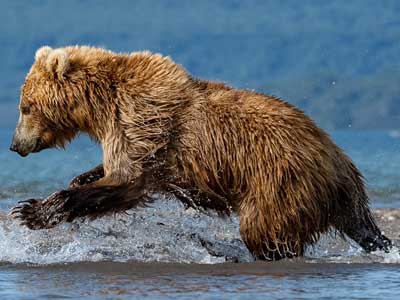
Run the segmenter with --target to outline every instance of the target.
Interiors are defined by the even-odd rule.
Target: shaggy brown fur
[[[216,209],[225,213],[232,209],[239,214],[241,236],[251,252],[258,258],[273,259],[302,255],[305,245],[314,243],[320,235],[332,227],[350,236],[367,250],[388,249],[390,243],[377,228],[370,212],[361,174],[350,160],[313,121],[291,105],[273,97],[228,87],[223,84],[196,80],[169,58],[147,52],[117,54],[106,50],[86,47],[69,47],[53,50],[47,46],[38,50],[35,61],[23,86],[20,106],[21,114],[12,149],[24,155],[54,146],[63,146],[79,132],[85,132],[103,145],[104,165],[75,179],[69,189],[55,194],[43,201],[31,200],[15,208],[13,213],[32,229],[50,228],[62,221],[70,221],[78,216],[98,217],[109,212],[122,211],[149,201],[149,195],[154,192],[171,192],[188,205]]]

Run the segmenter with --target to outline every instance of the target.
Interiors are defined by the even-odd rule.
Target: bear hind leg
[[[378,250],[382,250],[388,253],[392,245],[392,243],[387,237],[383,235],[376,222],[368,206],[368,200],[366,194],[362,191],[354,193],[348,193],[349,188],[347,189],[344,188],[339,191],[338,200],[339,205],[336,209],[336,216],[333,223],[334,227],[340,232],[345,234],[360,245],[368,253]]]
[[[344,233],[350,238],[356,242],[367,252],[372,252],[378,250],[382,250],[389,253],[392,243],[385,235],[384,236],[378,227],[369,209],[366,208],[362,215],[359,215],[347,217],[345,221],[341,218],[338,219],[341,220],[340,225],[335,226],[340,231]]]

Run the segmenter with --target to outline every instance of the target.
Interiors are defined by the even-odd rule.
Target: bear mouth
[[[18,154],[22,157],[26,157],[27,156],[31,153],[37,153],[49,147],[41,138],[38,138],[35,143],[33,148],[30,150],[25,151],[20,149],[17,150]]]
[[[37,153],[45,149],[49,148],[49,146],[40,138],[38,138],[32,151],[30,152],[35,153]]]

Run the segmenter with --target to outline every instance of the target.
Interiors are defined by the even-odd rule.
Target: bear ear
[[[40,48],[36,51],[35,57],[35,61],[38,61],[45,60],[48,56],[52,50],[52,48],[48,46],[44,46]]]
[[[55,49],[49,53],[46,59],[46,65],[47,71],[55,77],[62,79],[67,72],[70,66],[67,52],[63,49]]]

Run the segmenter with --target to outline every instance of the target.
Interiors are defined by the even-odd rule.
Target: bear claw
[[[27,203],[32,204],[36,203],[39,201],[36,199],[26,199],[28,200],[19,201],[18,204],[23,204]]]
[[[40,212],[40,201],[33,199],[30,199],[18,202],[18,204],[24,204],[14,207],[10,213],[13,218],[21,221],[20,225],[26,226],[31,229],[39,229],[44,228],[44,224],[42,219],[40,218],[40,214],[37,213]]]
[[[30,229],[36,230],[41,229],[46,229],[54,227],[65,219],[67,215],[67,211],[65,211],[64,206],[67,199],[68,201],[68,195],[67,198],[65,192],[60,192],[52,195],[48,198],[44,200],[30,199],[17,202],[21,204],[13,208],[10,214],[13,218],[21,221],[20,225],[28,227]]]

